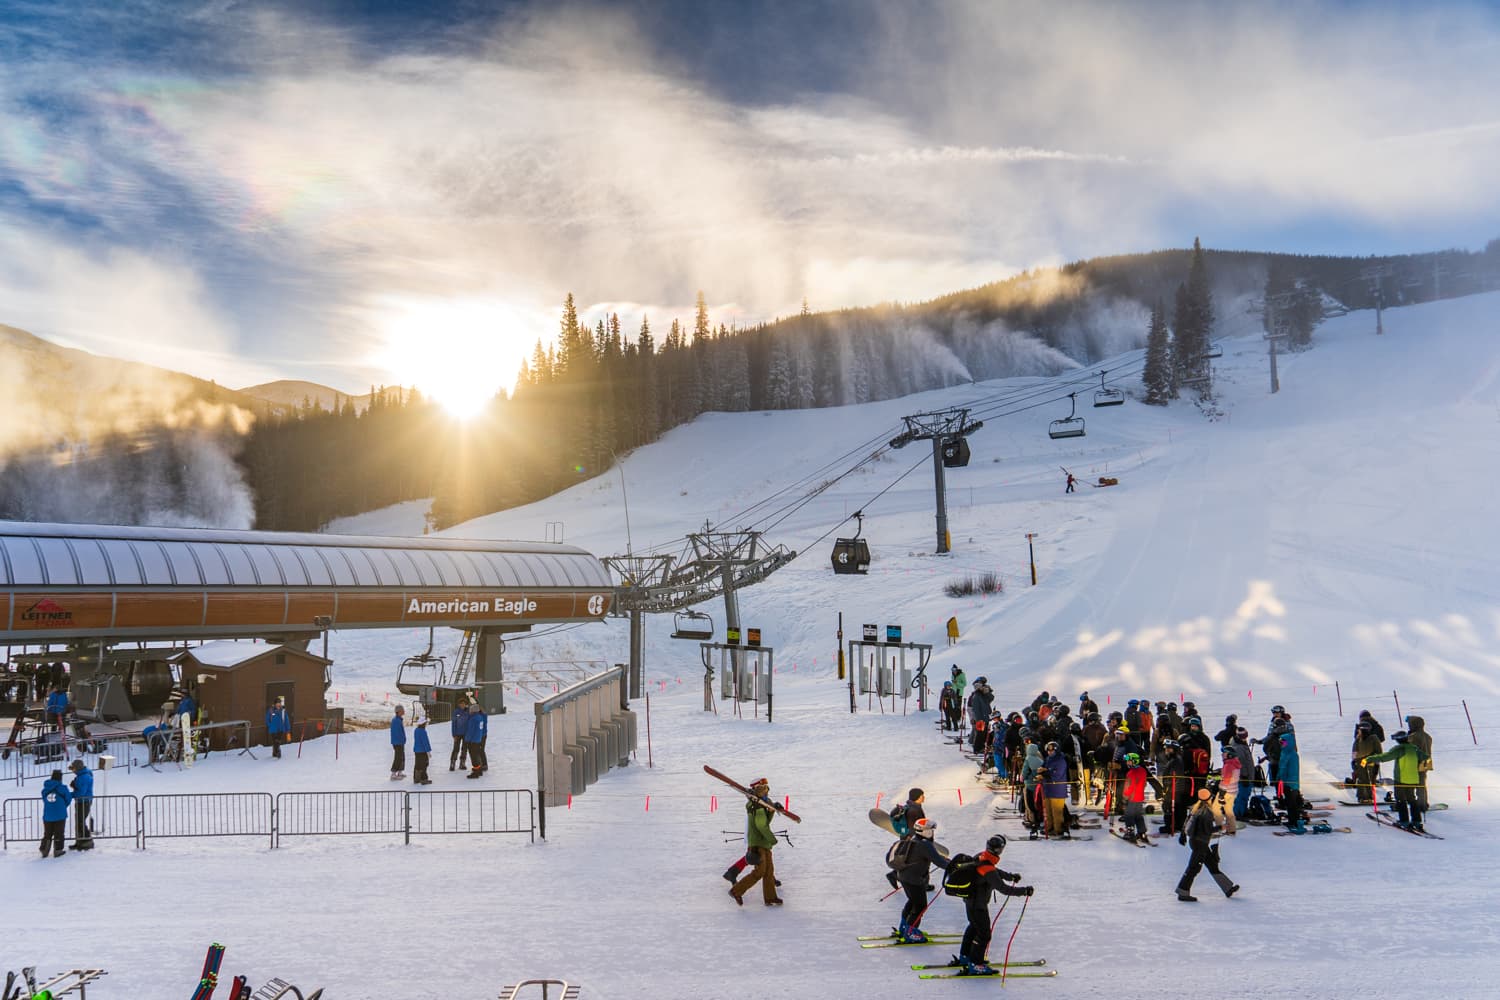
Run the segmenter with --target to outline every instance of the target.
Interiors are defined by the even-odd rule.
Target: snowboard
[[[770,808],[775,812],[795,822],[800,823],[802,819],[791,811],[769,799],[755,794],[748,788],[708,765],[703,765],[703,771],[740,792],[750,800]]]
[[[883,809],[871,808],[868,813],[869,818],[872,823],[888,832],[893,836],[899,837],[889,813]],[[951,856],[949,850],[942,844],[934,841],[934,846],[939,854],[945,859]]]
[[[1325,830],[1320,830],[1309,828],[1302,833],[1298,833],[1288,830],[1284,830],[1272,831],[1274,835],[1279,837],[1292,836],[1313,836],[1331,833],[1340,833],[1345,834],[1352,833],[1352,828],[1346,827],[1338,827]]]
[[[196,749],[194,744],[191,712],[180,713],[182,740],[182,760],[185,767],[192,768],[196,757]]]

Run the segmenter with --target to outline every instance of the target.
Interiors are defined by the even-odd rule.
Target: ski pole
[[[880,898],[879,902],[883,902],[898,892],[902,891],[899,885],[894,889]]]
[[[1023,898],[1023,905],[1015,927],[1008,941],[1002,967],[1002,976],[1001,983],[1003,987],[1009,963],[1009,957],[1014,939],[1018,931],[1025,914],[1026,908],[1029,903],[1029,896]]]
[[[1002,899],[1002,904],[992,921],[990,931],[992,936],[995,927],[1000,917],[1004,912],[1008,904],[1009,896],[1007,896]]]

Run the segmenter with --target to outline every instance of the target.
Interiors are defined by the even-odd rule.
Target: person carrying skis
[[[1427,774],[1433,768],[1432,743],[1431,736],[1425,731],[1425,720],[1418,716],[1406,716],[1408,727],[1408,741],[1422,751],[1424,757],[1419,766],[1419,786],[1417,790],[1417,800],[1424,814],[1429,806],[1427,786]]]
[[[1279,736],[1280,748],[1277,767],[1277,786],[1281,803],[1287,814],[1286,824],[1288,829],[1295,833],[1306,833],[1306,827],[1303,815],[1303,801],[1300,791],[1300,761],[1294,732],[1285,728]]]
[[[477,779],[487,772],[487,753],[485,746],[487,739],[487,714],[477,700],[471,699],[469,710],[465,724],[465,745],[471,767],[468,779]]]
[[[61,857],[66,851],[65,842],[65,830],[68,808],[73,794],[62,784],[62,770],[54,769],[42,788],[41,795],[43,803],[43,821],[44,831],[40,846],[41,857],[47,857],[50,849],[53,857]]]
[[[466,741],[466,730],[469,714],[469,703],[466,697],[460,696],[450,718],[450,733],[452,740],[452,747],[450,755],[450,771],[461,769],[467,770],[468,760]]]
[[[1390,750],[1363,759],[1366,765],[1376,765],[1387,760],[1396,761],[1395,776],[1395,799],[1399,818],[1396,826],[1424,833],[1423,818],[1425,807],[1418,797],[1421,774],[1421,764],[1426,758],[1426,754],[1411,740],[1404,730],[1392,734],[1393,746]]]
[[[958,731],[961,724],[961,719],[963,704],[952,681],[944,681],[939,698],[939,708],[942,715],[942,723],[941,727],[943,731]]]
[[[413,783],[419,785],[428,785],[432,783],[428,775],[428,771],[431,754],[431,745],[427,727],[429,721],[425,713],[419,713],[415,719],[415,727],[413,733],[413,746],[414,760]]]
[[[1065,493],[1070,494],[1075,492],[1075,488],[1076,480],[1073,474],[1064,470],[1066,474],[1066,484]]]
[[[93,802],[93,774],[82,759],[78,757],[68,767],[74,774],[71,785],[74,810],[75,843],[71,846],[73,851],[93,850],[92,825],[90,815]]]
[[[394,709],[394,714],[390,722],[390,741],[393,751],[390,779],[394,781],[404,779],[406,734],[405,733],[404,718],[405,712],[404,707],[398,704]]]
[[[934,820],[923,817],[913,822],[910,832],[891,848],[888,858],[900,887],[905,891],[906,899],[901,915],[898,936],[904,943],[925,943],[927,938],[918,925],[929,906],[927,892],[930,884],[932,864],[946,871],[950,863],[938,852],[934,843],[936,824]]]
[[[1356,801],[1361,804],[1373,804],[1376,799],[1376,791],[1379,781],[1379,766],[1367,766],[1363,761],[1380,753],[1382,749],[1381,740],[1374,735],[1373,726],[1369,721],[1362,719],[1356,726],[1351,752],[1351,782],[1355,789]]]
[[[985,848],[971,863],[960,866],[955,859],[950,862],[944,890],[964,900],[967,921],[959,955],[953,957],[952,963],[962,967],[960,975],[993,975],[998,971],[988,965],[986,955],[991,937],[989,905],[993,893],[997,891],[1004,895],[1029,897],[1034,894],[1034,887],[1013,885],[1020,881],[1020,875],[1004,871],[997,866],[1007,842],[1002,834],[994,834],[988,840]]]
[[[1068,767],[1059,742],[1053,739],[1047,743],[1045,748],[1046,756],[1043,763],[1043,793],[1045,801],[1045,832],[1048,837],[1070,838],[1065,814],[1068,794]]]
[[[749,786],[756,798],[746,798],[748,854],[754,850],[753,868],[750,874],[732,886],[728,892],[738,905],[743,906],[743,896],[759,881],[762,885],[763,901],[766,906],[779,906],[784,903],[777,893],[773,857],[776,838],[769,825],[774,811],[768,803],[769,781],[765,778],[759,778]]]
[[[283,696],[277,696],[267,711],[265,718],[267,730],[267,739],[272,749],[273,758],[279,759],[281,755],[281,744],[287,741],[290,737],[290,727]]]
[[[1231,897],[1240,887],[1220,870],[1219,845],[1212,843],[1213,834],[1218,828],[1211,802],[1212,793],[1206,787],[1198,790],[1196,803],[1188,816],[1186,825],[1178,837],[1179,844],[1191,845],[1191,855],[1187,866],[1176,888],[1178,901],[1197,902],[1197,898],[1191,895],[1192,884],[1198,873],[1206,866],[1214,880],[1226,897]]]

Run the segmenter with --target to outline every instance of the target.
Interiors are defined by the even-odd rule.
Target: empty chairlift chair
[[[1100,389],[1095,392],[1093,406],[1102,407],[1122,405],[1125,401],[1125,395],[1122,389],[1114,388],[1107,388],[1104,381],[1106,372],[1101,370],[1100,374],[1101,384]]]
[[[1076,415],[1076,393],[1070,393],[1069,397],[1072,407],[1069,417],[1052,421],[1049,426],[1049,437],[1055,440],[1085,436],[1085,421]]]
[[[714,634],[713,620],[708,614],[689,610],[685,610],[674,614],[674,629],[671,638],[701,641],[711,641]]]

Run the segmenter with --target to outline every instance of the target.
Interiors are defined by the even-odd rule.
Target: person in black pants
[[[1221,871],[1218,844],[1212,844],[1212,836],[1219,828],[1211,804],[1212,793],[1206,787],[1198,790],[1196,803],[1188,816],[1185,827],[1178,837],[1179,844],[1191,845],[1192,850],[1189,862],[1175,890],[1179,901],[1196,902],[1197,898],[1191,895],[1191,885],[1198,874],[1205,866],[1226,897],[1232,896],[1240,887]]]
[[[467,769],[466,730],[469,713],[469,702],[467,698],[460,696],[450,720],[450,731],[452,739],[452,747],[450,755],[450,772],[459,769]]]
[[[908,899],[903,907],[898,934],[902,941],[908,943],[924,943],[928,938],[919,928],[919,923],[929,904],[927,893],[931,877],[931,865],[947,870],[949,863],[937,850],[934,844],[936,821],[923,817],[912,823],[910,833],[903,839],[908,842],[904,854],[905,863],[896,869],[896,876]]]
[[[47,857],[50,851],[53,857],[61,857],[66,851],[65,842],[65,828],[68,809],[73,794],[62,784],[62,770],[54,769],[42,789],[44,834],[40,846],[41,857]]]
[[[972,884],[964,898],[967,922],[959,955],[954,957],[953,963],[962,966],[961,975],[992,975],[998,972],[987,964],[986,954],[991,938],[991,926],[989,904],[993,892],[997,891],[1008,896],[1032,896],[1035,887],[1010,885],[1020,880],[1020,875],[1006,872],[998,868],[999,857],[1007,842],[1003,835],[997,834],[990,837],[984,850],[978,856]],[[944,884],[951,884],[955,878],[950,867],[950,877]]]
[[[94,847],[90,814],[93,802],[93,773],[80,757],[74,760],[68,768],[75,773],[71,783],[74,806],[75,841],[71,848],[76,851],[90,850]]]

